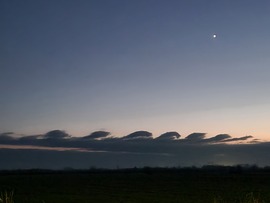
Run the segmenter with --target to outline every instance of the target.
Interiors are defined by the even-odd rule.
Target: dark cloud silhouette
[[[254,137],[250,135],[249,136],[245,136],[238,138],[234,138],[223,140],[226,142],[230,142],[241,141],[245,141]]]
[[[178,133],[176,132],[167,132],[163,134],[156,138],[158,140],[173,140],[178,139],[182,136]]]
[[[122,139],[127,139],[125,140],[130,139],[151,139],[152,137],[152,133],[151,133],[147,131],[137,131],[135,132],[134,132],[128,135],[123,137]]]
[[[54,131],[50,131],[44,135],[44,138],[51,139],[61,139],[70,137],[70,135],[68,135],[65,131],[57,130],[52,130]]]
[[[29,169],[33,168],[50,169],[62,169],[68,167],[78,169],[88,169],[92,167],[103,168],[114,168],[112,169],[121,168],[142,167],[147,166],[171,166],[171,160],[168,160],[168,157],[157,154],[138,154],[132,153],[128,154],[124,153],[105,153],[93,152],[89,153],[85,152],[69,151],[59,151],[37,150],[22,150],[0,149],[0,156],[1,162],[6,163],[0,165],[0,170],[7,169]]]
[[[221,134],[217,135],[211,138],[205,140],[208,142],[219,142],[229,140],[227,139],[231,138],[231,136],[227,134]]]
[[[0,144],[21,145],[30,145],[52,147],[57,147],[78,148],[89,149],[99,151],[121,151],[144,152],[148,152],[155,153],[157,146],[163,146],[167,145],[167,148],[174,146],[178,147],[185,144],[195,144],[199,145],[204,144],[217,144],[241,141],[245,141],[253,137],[251,136],[246,136],[238,138],[231,138],[231,136],[227,134],[220,134],[215,136],[211,138],[205,138],[205,133],[193,133],[188,136],[184,139],[179,139],[181,135],[176,132],[168,132],[161,135],[155,139],[153,139],[152,134],[146,131],[137,131],[126,136],[122,137],[115,138],[108,137],[109,132],[102,131],[98,131],[94,132],[88,136],[78,138],[72,137],[64,131],[58,130],[54,130],[42,135],[34,135],[26,136],[18,138],[11,136],[13,134],[0,134]],[[85,140],[91,140],[91,142],[85,142]],[[128,145],[137,146],[132,148]],[[256,144],[258,141],[256,139]]]
[[[0,142],[3,141],[7,141],[15,139],[13,136],[15,134],[12,132],[7,132],[5,133],[1,133],[0,136]]]
[[[199,133],[195,132],[197,133],[193,133],[187,136],[185,139],[191,141],[200,141],[204,139],[206,134],[207,133]]]
[[[0,133],[0,136],[4,135],[8,136],[12,136],[16,133],[12,132],[3,132],[5,133]]]
[[[81,138],[85,140],[91,139],[89,140],[94,139],[104,138],[110,135],[110,132],[102,131],[96,131],[87,136]]]
[[[260,140],[258,139],[252,139],[252,140],[247,143],[251,143],[250,144],[260,143]]]
[[[44,138],[44,135],[32,135],[30,136],[25,136],[18,139],[22,141],[27,141],[40,139]]]
[[[128,140],[127,144],[130,150],[125,152],[119,151],[95,152],[65,151],[18,149],[0,149],[0,161],[6,164],[0,164],[0,169],[11,169],[40,168],[59,169],[67,167],[78,168],[88,168],[92,166],[100,168],[118,168],[151,166],[154,167],[158,166],[163,167],[188,166],[200,166],[208,164],[230,165],[243,164],[256,164],[260,166],[270,165],[269,152],[270,154],[270,143],[225,145],[225,144],[198,145],[182,144],[178,142],[171,142],[175,144],[169,145],[167,141],[163,144],[159,141],[155,149],[155,153],[148,153],[147,148],[154,144],[150,141],[146,143],[140,153],[136,153],[131,151],[139,145],[132,146]]]
[[[0,161],[8,160],[0,169],[4,167],[10,168],[19,167],[43,167],[47,168],[58,167],[71,167],[78,168],[94,166],[101,167],[115,167],[117,164],[123,167],[158,166],[179,166],[211,164],[223,164],[227,165],[240,164],[257,164],[263,165],[269,163],[270,143],[262,143],[250,136],[234,138],[227,134],[220,134],[210,138],[205,138],[205,133],[193,133],[189,135],[184,139],[180,139],[180,135],[176,132],[167,132],[154,139],[151,133],[146,131],[137,131],[126,136],[122,137],[108,137],[109,132],[101,131],[96,131],[85,137],[72,137],[64,131],[58,130],[54,130],[42,135],[33,135],[21,137],[16,136],[12,133],[4,133],[0,134]],[[44,156],[41,160],[37,158],[37,154]],[[80,160],[85,163],[76,163]],[[56,165],[49,165],[56,162]]]

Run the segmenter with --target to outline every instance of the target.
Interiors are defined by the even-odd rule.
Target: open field
[[[80,203],[102,202],[119,203],[150,203],[154,202],[171,203],[208,203],[212,202],[249,203],[256,201],[246,201],[245,199],[250,196],[254,197],[261,202],[270,202],[270,172],[236,172],[177,170],[155,170],[146,168],[139,170],[107,171],[74,171],[64,172],[40,171],[6,172],[2,172],[0,176],[0,191],[14,191],[14,202],[17,203]]]

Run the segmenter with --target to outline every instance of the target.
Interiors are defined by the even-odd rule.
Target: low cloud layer
[[[83,137],[73,137],[64,131],[58,130],[54,130],[41,135],[18,136],[11,132],[0,134],[0,160],[6,160],[5,164],[1,165],[0,169],[29,168],[62,168],[66,167],[79,168],[88,168],[92,166],[105,168],[126,167],[159,166],[186,166],[212,164],[230,165],[245,164],[270,165],[270,161],[269,157],[270,151],[270,143],[266,142],[260,142],[251,136],[246,136],[234,138],[227,134],[220,134],[206,139],[206,133],[195,132],[183,138],[178,132],[167,132],[157,137],[153,137],[152,133],[145,131],[137,131],[122,137],[113,137],[110,132],[102,131],[97,131]]]

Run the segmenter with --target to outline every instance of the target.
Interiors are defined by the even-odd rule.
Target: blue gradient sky
[[[252,135],[257,138],[268,140],[270,133],[270,79],[270,0],[181,0],[59,0],[55,1],[31,0],[2,0],[0,4],[0,21],[1,25],[0,40],[0,95],[0,132],[9,131],[26,134],[34,134],[43,133],[53,129],[65,130],[75,136],[85,135],[96,130],[108,130],[114,135],[122,136],[137,130],[148,130],[156,136],[167,131],[177,131],[184,137],[193,132],[205,132],[211,134],[227,133],[233,136]],[[213,33],[217,33],[217,38],[212,38]]]

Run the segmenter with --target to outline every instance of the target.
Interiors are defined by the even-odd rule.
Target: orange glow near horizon
[[[47,147],[41,146],[25,145],[6,145],[0,144],[0,149],[26,149],[39,150],[43,150],[60,151],[70,151],[87,152],[91,152],[91,150],[80,148],[72,148],[68,147],[70,148],[60,147]]]

